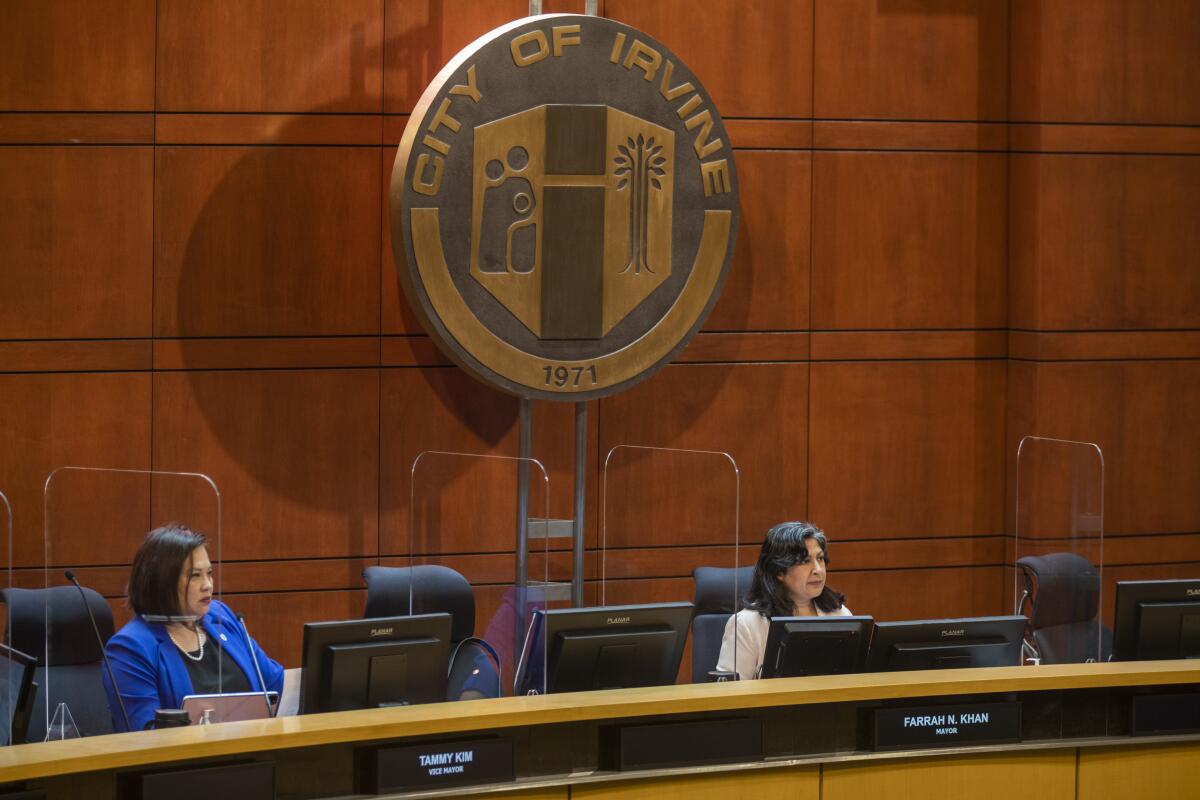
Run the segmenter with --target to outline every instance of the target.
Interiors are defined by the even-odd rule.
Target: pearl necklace
[[[197,638],[199,645],[199,650],[197,655],[193,655],[175,636],[174,632],[168,628],[168,634],[172,641],[183,654],[187,658],[195,662],[199,662],[203,660],[204,650],[207,638],[205,632],[201,629],[197,631]]]

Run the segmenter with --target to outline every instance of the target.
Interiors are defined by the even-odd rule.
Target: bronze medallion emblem
[[[614,20],[580,15],[546,15],[519,20],[488,33],[454,57],[427,88],[410,117],[397,154],[390,186],[393,247],[401,284],[428,331],[447,355],[488,383],[525,398],[579,401],[617,393],[666,365],[700,327],[718,297],[731,260],[738,217],[737,179],[729,140],[713,102],[694,75],[670,51],[646,35]]]

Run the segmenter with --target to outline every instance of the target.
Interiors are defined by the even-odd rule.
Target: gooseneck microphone
[[[241,626],[246,645],[250,653],[257,677],[262,688],[262,692],[268,713],[268,718],[274,717],[275,710],[271,703],[267,687],[264,680],[259,663],[257,659],[253,642],[249,636],[243,615],[238,613],[237,618]]]
[[[113,671],[106,652],[105,645],[100,633],[85,592],[71,569],[64,571],[65,576],[79,591],[93,628],[99,646],[103,661],[113,687],[127,731],[133,730]]]

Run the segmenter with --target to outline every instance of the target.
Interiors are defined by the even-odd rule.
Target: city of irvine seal
[[[401,285],[429,334],[451,359],[488,383],[524,398],[581,401],[619,392],[665,365],[698,330],[718,297],[731,261],[738,220],[738,185],[730,142],[714,103],[692,72],[672,53],[649,36],[611,19],[576,15],[545,15],[518,20],[488,33],[455,56],[425,91],[407,122],[390,183],[392,242]]]

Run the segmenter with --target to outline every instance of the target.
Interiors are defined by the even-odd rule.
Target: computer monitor
[[[1113,660],[1143,660],[1200,658],[1200,579],[1178,580],[1119,581],[1116,585],[1116,608],[1114,620]]]
[[[929,669],[1008,666],[1019,666],[1024,633],[1027,622],[1024,616],[996,616],[969,618],[911,621],[883,622],[875,624],[867,668],[868,672],[882,672]]]
[[[7,645],[0,644],[0,725],[5,726],[0,732],[0,745],[25,743],[29,724],[33,713],[37,686],[33,679],[37,659]]]
[[[436,702],[446,700],[447,668],[451,631],[451,615],[447,613],[326,622],[305,623],[303,635],[303,654],[299,708],[300,714]]]
[[[613,606],[582,609],[542,609],[534,612],[526,638],[514,686],[514,694],[548,693],[666,685],[675,683],[693,610],[691,602],[677,602],[642,605]]]
[[[865,667],[870,637],[874,621],[871,616],[851,616],[847,617],[777,617],[770,620],[761,677],[766,678],[841,674],[862,672]]]

